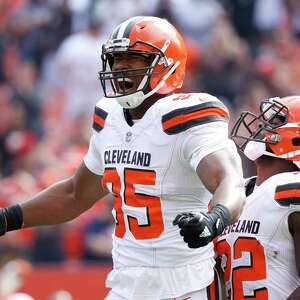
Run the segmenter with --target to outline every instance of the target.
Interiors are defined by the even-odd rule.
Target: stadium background
[[[103,96],[97,74],[101,67],[100,55],[102,42],[113,28],[128,17],[138,15],[153,15],[168,18],[184,36],[188,49],[188,62],[186,80],[182,91],[192,92],[204,91],[219,97],[231,110],[231,120],[235,120],[241,110],[255,110],[259,101],[268,97],[299,94],[300,82],[300,2],[296,0],[16,0],[0,0],[0,205],[4,206],[23,201],[50,184],[73,173],[86,151],[91,130],[91,115],[95,102]],[[110,257],[112,224],[111,209],[111,199],[105,199],[75,221],[60,226],[44,227],[13,232],[0,239],[0,300],[8,299],[6,295],[19,291],[27,292],[37,300],[64,300],[103,299],[106,292],[104,285],[105,276],[112,266]],[[253,175],[253,166],[244,159],[245,176]]]

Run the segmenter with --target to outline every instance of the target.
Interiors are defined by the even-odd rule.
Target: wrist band
[[[4,235],[7,231],[7,223],[6,218],[4,213],[4,209],[0,209],[0,236]]]
[[[216,226],[215,230],[216,230],[215,234],[216,236],[222,233],[226,226],[228,226],[230,223],[230,213],[228,209],[228,208],[221,204],[217,204],[217,205],[213,207],[213,208],[210,212],[210,214],[215,214],[217,218],[216,219]]]
[[[23,224],[23,215],[21,207],[18,203],[15,205],[4,208],[3,207],[0,211],[0,235],[3,235],[8,231],[16,230],[22,228]]]

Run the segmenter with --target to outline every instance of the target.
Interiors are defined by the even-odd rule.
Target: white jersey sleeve
[[[236,152],[236,147],[232,140],[228,139],[228,124],[224,122],[214,122],[208,124],[195,127],[191,128],[184,137],[182,145],[182,153],[183,159],[187,160],[192,168],[193,168],[195,171],[199,163],[204,157],[212,153],[221,149],[227,148],[231,148]]]
[[[169,96],[168,101],[163,102],[165,106],[162,118],[162,123],[164,132],[169,135],[178,135],[179,143],[181,146],[181,157],[184,162],[187,163],[195,170],[202,159],[206,156],[221,149],[229,147],[236,151],[234,143],[228,137],[228,130],[229,112],[225,105],[217,98],[207,93],[191,93],[189,94],[182,94]]]
[[[104,171],[103,159],[99,151],[100,148],[98,144],[104,138],[100,136],[104,127],[108,116],[109,107],[109,103],[105,97],[96,104],[94,112],[93,121],[93,134],[91,138],[88,151],[83,160],[87,168],[92,172],[98,175],[103,175]]]
[[[94,133],[91,138],[88,151],[83,160],[86,166],[91,172],[96,174],[98,175],[102,175],[104,172],[104,167],[101,159],[98,159],[101,157],[100,154],[97,149],[96,144],[97,140],[96,137],[97,133]]]

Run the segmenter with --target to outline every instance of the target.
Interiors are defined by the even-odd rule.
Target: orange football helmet
[[[111,98],[116,98],[124,108],[133,108],[138,106],[147,98],[155,93],[166,95],[181,87],[184,79],[187,54],[185,46],[182,38],[176,29],[166,20],[155,17],[142,16],[131,18],[122,23],[113,31],[108,40],[102,47],[102,70],[99,74],[99,78],[103,88],[106,97]],[[114,55],[122,53],[147,56],[151,58],[149,66],[141,69],[132,69],[117,71],[110,71],[113,64]],[[133,76],[144,76],[138,88],[134,92],[126,93],[125,89],[121,92],[116,87],[116,80],[123,80],[125,82]],[[109,92],[107,83],[111,84]]]
[[[243,112],[232,129],[231,136],[235,141],[238,147],[249,157],[246,152],[250,141],[255,142],[263,143],[265,147],[261,147],[259,144],[255,144],[252,148],[256,151],[257,157],[264,155],[280,158],[297,162],[300,161],[300,96],[287,96],[289,97],[278,98],[272,98],[262,101],[260,108],[260,114],[256,115],[250,112]]]

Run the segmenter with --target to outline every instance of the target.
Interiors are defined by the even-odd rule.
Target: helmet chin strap
[[[253,161],[254,161],[263,155],[271,156],[275,156],[276,157],[275,155],[267,151],[266,150],[266,144],[262,142],[250,141],[246,144],[246,145],[245,149],[243,151],[246,157]]]
[[[162,79],[156,86],[156,87],[146,94],[143,93],[143,91],[139,91],[135,93],[128,95],[117,97],[116,98],[116,99],[120,105],[121,106],[126,109],[132,109],[137,107],[142,104],[143,101],[157,92],[165,83],[165,82],[169,76],[173,73],[180,64],[180,61],[177,61],[172,67],[165,75]]]
[[[246,146],[243,152],[246,156],[248,158],[253,161],[264,155],[277,158],[286,159],[292,158],[300,154],[300,150],[293,151],[280,155],[276,155],[273,153],[266,150],[266,144],[261,142],[251,141],[249,141]],[[293,161],[293,162],[300,170],[300,161]]]

